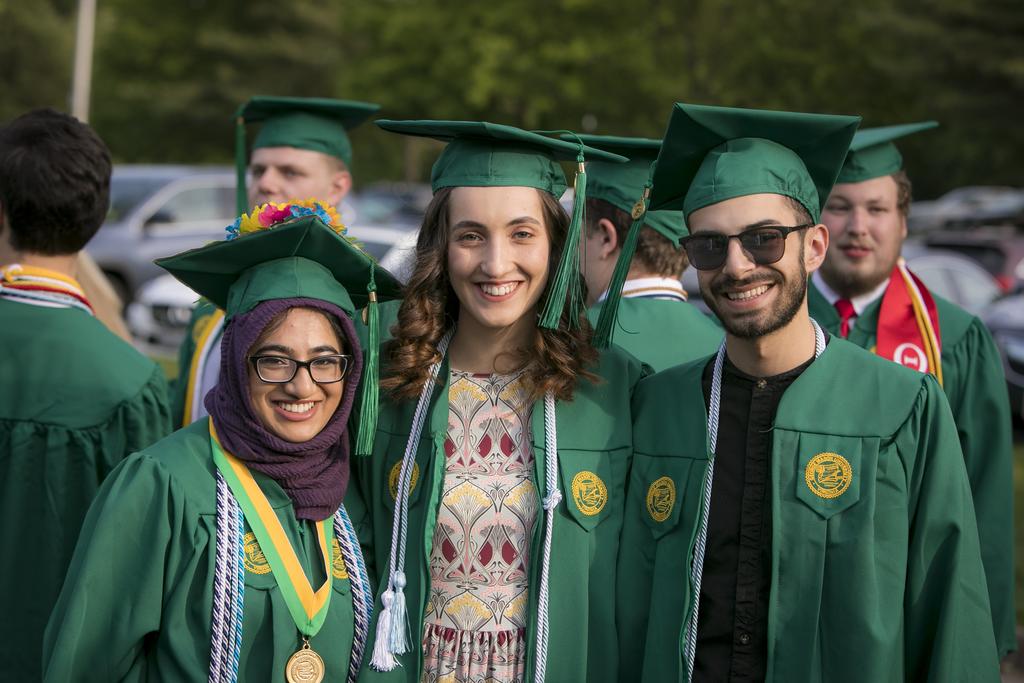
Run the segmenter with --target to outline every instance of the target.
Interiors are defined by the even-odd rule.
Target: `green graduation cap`
[[[593,147],[629,157],[628,163],[616,164],[599,161],[587,161],[588,197],[601,199],[632,216],[633,222],[623,243],[595,329],[594,345],[601,349],[611,344],[622,289],[629,270],[642,227],[649,227],[676,244],[688,234],[682,212],[675,210],[648,211],[647,207],[655,161],[661,148],[661,140],[612,136],[580,135],[582,142]]]
[[[935,121],[922,122],[862,129],[855,134],[836,183],[855,183],[889,175],[902,169],[903,165],[902,157],[896,146],[892,141],[914,133],[934,128],[940,125]]]
[[[229,239],[158,260],[157,264],[192,289],[226,311],[226,319],[247,312],[263,301],[301,297],[323,300],[334,304],[353,317],[358,308],[366,307],[369,340],[364,367],[360,422],[356,453],[362,455],[370,454],[376,426],[379,368],[379,317],[376,303],[400,297],[401,286],[389,272],[377,266],[373,258],[333,228],[320,215],[312,214],[284,220],[267,228],[237,236],[237,225],[229,229]]]
[[[252,144],[253,149],[284,146],[320,152],[341,160],[348,166],[352,166],[352,147],[346,131],[362,123],[379,110],[379,105],[364,102],[319,98],[256,96],[240,107],[236,114],[236,171],[238,175],[238,212],[248,210],[245,191],[246,151],[246,123],[263,123]]]
[[[571,142],[510,126],[485,122],[433,120],[377,120],[376,124],[385,130],[407,135],[432,138],[448,143],[432,168],[431,180],[433,192],[450,187],[533,187],[549,193],[558,199],[568,186],[559,161],[577,161],[578,167],[575,184],[576,201],[566,240],[566,245],[556,272],[552,276],[551,294],[545,303],[539,326],[550,329],[557,328],[566,302],[570,307],[570,322],[575,325],[583,306],[582,290],[580,286],[578,250],[571,247],[578,244],[581,232],[583,204],[586,194],[586,174],[583,163],[586,159],[620,163],[626,161],[625,157],[586,146],[575,136]]]
[[[681,208],[686,218],[695,210],[729,199],[760,193],[779,194],[793,198],[804,206],[816,222],[839,171],[861,117],[733,108],[675,103],[657,162],[650,206],[657,209]]]

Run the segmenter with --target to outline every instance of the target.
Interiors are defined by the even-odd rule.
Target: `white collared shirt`
[[[687,294],[679,280],[674,278],[658,277],[644,277],[642,278],[628,279],[624,284],[622,292],[622,298],[649,298],[653,299],[687,301]],[[604,301],[607,297],[607,289],[600,297],[598,301]]]

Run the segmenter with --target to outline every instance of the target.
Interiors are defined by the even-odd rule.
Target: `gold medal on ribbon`
[[[322,659],[309,645],[308,639],[304,638],[303,647],[292,655],[286,665],[286,679],[288,683],[320,683],[324,680],[325,666]]]

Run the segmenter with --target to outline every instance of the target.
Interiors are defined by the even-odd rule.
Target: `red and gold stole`
[[[921,372],[933,374],[941,385],[943,381],[941,362],[941,342],[937,309],[933,297],[920,279],[910,272],[901,257],[892,273],[880,306],[875,353],[880,356]]]

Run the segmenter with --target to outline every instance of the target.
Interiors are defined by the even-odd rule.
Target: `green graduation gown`
[[[949,407],[934,378],[895,366],[835,337],[783,395],[775,418],[770,466],[772,527],[767,663],[767,681],[833,683],[872,681],[999,681],[998,665],[970,492]],[[701,517],[702,490],[709,460],[702,372],[708,359],[664,371],[640,383],[634,398],[634,458],[626,504],[617,588],[621,661],[620,680],[685,681],[684,624],[693,607],[690,567]],[[828,498],[814,492],[814,461],[819,454],[840,454],[848,463],[850,471],[839,471]]]
[[[629,406],[633,388],[645,371],[637,360],[615,348],[603,352],[597,371],[601,378],[597,384],[581,381],[571,402],[556,402],[560,486],[563,496],[554,522],[550,564],[549,640],[546,673],[547,681],[616,681],[617,653],[613,591],[626,482],[633,450]],[[419,681],[422,664],[422,627],[430,580],[429,560],[444,480],[445,462],[444,444],[447,434],[449,414],[449,368],[444,363],[424,427],[416,457],[415,484],[410,493],[405,596],[411,633],[412,651],[398,657],[401,666],[385,674],[364,665],[360,680]],[[404,453],[416,402],[389,403],[382,401],[373,457],[354,461],[353,468],[359,479],[373,522],[375,555],[382,591],[386,586],[394,504],[391,489]],[[542,509],[539,504],[530,551],[527,681],[532,680],[544,521]],[[545,495],[544,409],[542,400],[535,402],[531,415],[532,445],[535,458],[535,478],[540,496]],[[604,485],[606,494],[598,507],[580,509],[574,495],[573,479],[581,472],[591,472]],[[366,651],[372,652],[376,619]],[[378,615],[382,605],[378,594],[374,617]]]
[[[723,338],[723,330],[693,305],[686,302],[637,297],[623,297],[620,302],[613,342],[658,371],[705,356],[717,350]],[[596,325],[602,306],[600,301],[588,310],[588,316],[592,324]]]
[[[0,680],[39,681],[43,631],[62,584],[85,514],[104,478],[127,454],[150,445],[171,431],[166,382],[160,369],[90,315],[78,309],[42,307],[0,299],[0,388],[0,526],[0,640]]]
[[[1001,656],[1016,649],[1014,593],[1013,472],[1012,425],[1002,361],[991,335],[980,320],[947,300],[934,295],[939,317],[943,387],[953,413],[972,491],[997,643]],[[855,319],[848,340],[868,350],[875,348],[877,327],[881,298],[870,305]],[[810,315],[833,334],[838,334],[840,321],[836,310],[811,283],[808,295]]]
[[[209,673],[216,530],[216,484],[207,417],[130,457],[108,478],[89,513],[63,590],[47,629],[43,654],[46,681],[206,681]],[[253,538],[247,535],[243,627],[238,681],[283,681],[286,661],[303,643],[275,579]],[[327,681],[345,681],[353,636],[353,609],[349,580],[334,561],[333,590],[325,623],[309,644],[325,660]],[[252,475],[274,509],[307,575],[318,588],[325,578],[314,523],[296,519],[291,501],[274,480],[253,470]],[[345,503],[354,524],[366,515],[352,487]]]

